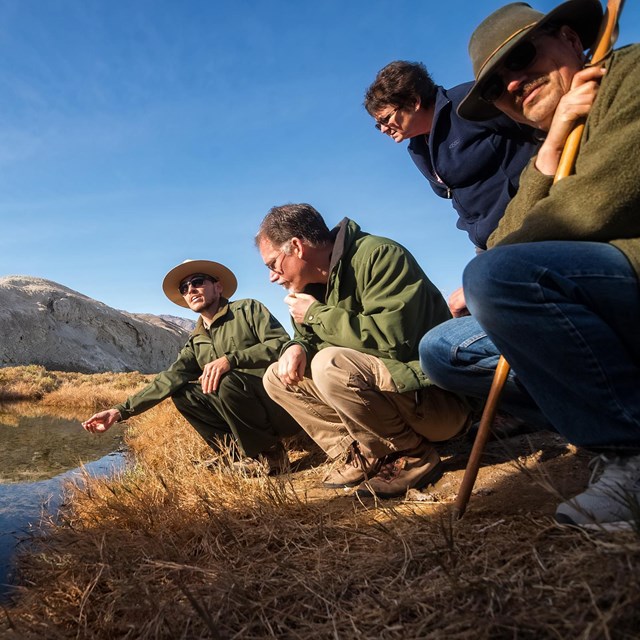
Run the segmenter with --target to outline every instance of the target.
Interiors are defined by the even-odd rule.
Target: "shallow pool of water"
[[[124,465],[122,446],[123,426],[117,425],[104,434],[89,434],[82,429],[80,421],[88,415],[74,416],[72,411],[63,416],[51,416],[44,407],[32,404],[0,405],[0,598],[6,597],[8,590],[7,585],[12,581],[11,562],[17,545],[29,535],[40,520],[43,508],[54,514],[60,503],[63,483],[79,473],[80,464],[92,475],[105,475]]]

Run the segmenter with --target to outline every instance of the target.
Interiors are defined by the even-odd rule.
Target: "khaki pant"
[[[327,454],[332,459],[341,456],[355,439],[368,454],[378,458],[394,452],[416,449],[425,439],[433,442],[444,441],[459,433],[468,421],[469,409],[464,401],[455,395],[433,386],[416,392],[399,393],[387,369],[379,358],[346,348],[330,347],[320,351],[311,361],[311,378],[305,377],[296,387],[283,384],[277,374],[277,363],[270,366],[262,381],[269,396],[284,408]]]

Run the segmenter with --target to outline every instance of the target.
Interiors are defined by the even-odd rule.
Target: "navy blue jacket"
[[[457,227],[467,232],[472,242],[478,247],[485,249],[487,239],[496,227],[508,203],[517,191],[520,174],[533,154],[537,151],[539,143],[534,137],[534,130],[518,123],[503,115],[485,122],[473,122],[462,119],[456,113],[456,108],[474,83],[470,82],[446,90],[438,86],[435,104],[435,111],[430,134],[417,136],[410,140],[408,150],[415,164],[428,180],[432,188],[438,196],[452,199],[452,203],[459,216]]]

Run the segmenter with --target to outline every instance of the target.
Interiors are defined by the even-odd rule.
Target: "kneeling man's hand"
[[[278,362],[278,376],[283,383],[295,386],[303,379],[307,358],[305,351],[301,346],[294,344],[283,353]]]
[[[223,356],[207,364],[203,369],[203,373],[199,379],[204,393],[211,393],[217,391],[220,383],[221,377],[231,369],[229,361],[225,356]]]
[[[448,306],[453,317],[456,318],[471,315],[467,307],[463,289],[461,286],[451,294],[448,300]]]

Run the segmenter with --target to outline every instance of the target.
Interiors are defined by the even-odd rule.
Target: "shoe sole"
[[[626,521],[606,522],[600,523],[596,522],[586,523],[577,523],[568,516],[563,514],[556,514],[554,517],[556,523],[562,526],[568,527],[576,529],[580,529],[597,532],[607,532],[630,531],[634,528],[632,524]]]
[[[348,483],[328,483],[324,482],[322,483],[323,487],[330,489],[351,488],[356,487],[366,480],[364,479],[354,482]]]

